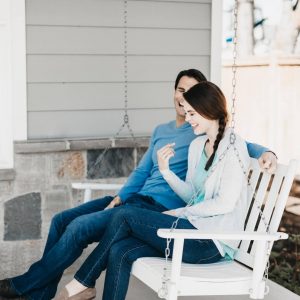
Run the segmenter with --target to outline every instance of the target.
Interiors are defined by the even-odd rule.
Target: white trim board
[[[25,21],[25,0],[1,0],[0,3],[0,109],[0,169],[6,169],[13,168],[13,140],[18,139],[27,139],[27,118],[26,95],[26,66]]]

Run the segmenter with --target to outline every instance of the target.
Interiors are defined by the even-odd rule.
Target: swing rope
[[[253,197],[254,205],[256,202],[256,208],[263,223],[265,227],[267,233],[269,233],[269,225],[264,215],[260,205],[256,200],[256,196],[255,189],[252,184],[248,175],[248,171],[245,167],[240,157],[238,150],[235,145],[236,137],[235,133],[236,107],[236,98],[237,100],[236,92],[237,54],[237,43],[238,15],[238,0],[235,0],[233,11],[233,26],[234,30],[233,47],[232,81],[232,89],[231,98],[232,102],[231,109],[230,143],[227,147],[220,155],[217,162],[211,166],[209,170],[205,182],[213,174],[216,169],[218,165],[225,157],[230,148],[233,147],[234,152],[239,162],[240,166],[247,181],[248,186],[251,190]],[[165,259],[165,265],[163,269],[162,282],[161,288],[158,291],[158,297],[166,299],[168,295],[168,282],[171,280],[168,276],[168,262],[171,252],[170,248],[171,238],[166,238]],[[185,208],[192,206],[202,191],[199,188],[198,192],[193,185],[192,180],[191,182],[193,190],[193,195],[187,204]],[[268,259],[266,265],[263,276],[263,280],[265,281],[265,294],[269,293],[269,288],[267,285],[269,265],[269,259]],[[171,232],[176,229],[180,218],[178,216],[172,224],[170,231]],[[268,241],[267,246],[267,254],[269,258],[272,246],[272,242]],[[251,290],[248,292],[251,293]]]
[[[125,127],[127,128],[128,132],[134,143],[134,147],[138,147],[138,144],[132,128],[129,121],[128,106],[128,0],[123,0],[123,36],[124,40],[123,51],[123,81],[124,95],[123,122],[118,131],[109,139],[112,141],[111,145],[107,146],[103,151],[98,157],[94,165],[88,170],[87,175],[91,175],[95,170],[97,166],[101,164],[105,156],[109,149],[111,149],[115,142],[116,138],[118,138]]]

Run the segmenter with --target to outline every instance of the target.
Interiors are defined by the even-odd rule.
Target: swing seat
[[[179,296],[194,296],[199,295],[199,290],[202,295],[224,295],[224,290],[233,290],[235,294],[246,294],[252,279],[252,271],[249,269],[234,261],[222,261],[211,264],[204,264],[200,265],[183,263],[181,264],[180,275],[180,279],[178,282],[177,292]],[[158,292],[162,285],[161,280],[163,276],[163,269],[165,266],[165,259],[161,258],[140,258],[133,264],[132,274],[155,291]],[[168,262],[168,270],[171,270],[171,262]]]
[[[249,171],[250,185],[256,188],[248,190],[248,212],[245,222],[245,231],[239,232],[206,232],[201,230],[163,229],[158,229],[158,235],[163,238],[174,238],[174,245],[172,259],[168,261],[167,268],[168,279],[167,286],[166,300],[176,300],[178,296],[215,295],[249,295],[251,299],[263,299],[268,292],[268,288],[264,279],[264,274],[274,240],[288,239],[287,233],[277,232],[297,168],[298,162],[292,159],[288,166],[279,164],[274,174],[263,173],[256,159],[251,159],[251,164]],[[223,260],[212,264],[188,264],[182,262],[182,256],[184,239],[201,239],[234,240],[241,241],[234,261]],[[152,289],[157,292],[161,289],[163,272],[166,265],[164,258],[153,258],[145,257],[137,260],[133,265],[132,274]],[[80,188],[83,189],[85,185],[90,188],[90,184],[81,184]],[[265,223],[269,224],[269,231],[267,234]],[[263,211],[264,222],[260,215],[260,210]],[[95,184],[91,189],[97,189]]]

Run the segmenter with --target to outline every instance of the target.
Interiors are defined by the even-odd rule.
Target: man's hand
[[[170,144],[168,144],[163,147],[157,151],[157,157],[159,168],[160,171],[169,169],[169,159],[175,155],[175,153],[173,147],[176,144],[174,143]]]
[[[258,160],[260,167],[265,171],[266,171],[271,174],[275,172],[277,167],[277,158],[275,154],[271,152],[267,151],[268,152],[264,152]]]
[[[116,207],[114,206],[119,206],[121,203],[121,198],[118,196],[116,196],[105,209],[105,210],[108,209]]]

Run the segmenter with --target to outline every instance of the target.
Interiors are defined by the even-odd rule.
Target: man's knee
[[[55,226],[53,227],[57,228],[63,227],[63,213],[61,212],[57,213],[52,217],[51,223],[51,226]]]

